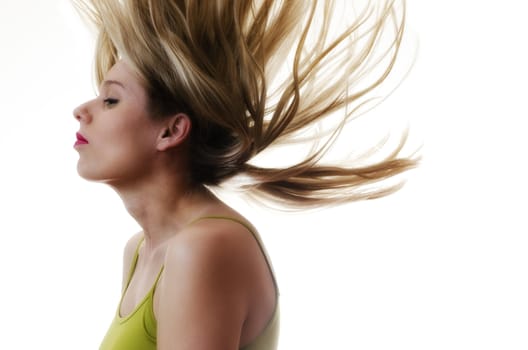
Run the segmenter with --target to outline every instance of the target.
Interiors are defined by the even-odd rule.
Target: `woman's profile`
[[[239,349],[268,350],[277,348],[279,325],[279,292],[270,263],[256,229],[249,221],[217,197],[211,190],[230,180],[254,196],[295,208],[314,207],[387,195],[398,189],[400,184],[387,185],[382,182],[415,166],[418,159],[400,155],[406,136],[388,155],[369,162],[330,164],[324,157],[346,122],[352,119],[370,93],[386,79],[395,61],[403,32],[405,4],[387,0],[368,3],[337,33],[331,33],[330,26],[338,11],[333,1],[205,0],[78,0],[75,5],[94,23],[98,33],[95,61],[98,96],[73,110],[79,125],[75,147],[79,154],[78,173],[85,179],[107,184],[118,193],[128,211],[143,230],[130,238],[124,250],[122,297],[100,350],[134,349],[185,350]],[[265,168],[251,161],[273,145],[307,139],[313,143],[312,152],[290,166]],[[309,138],[303,131],[336,115],[341,117],[331,128]],[[392,33],[392,39],[383,47],[387,33]]]

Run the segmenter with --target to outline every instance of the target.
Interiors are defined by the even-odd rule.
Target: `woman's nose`
[[[88,102],[80,105],[73,110],[73,115],[76,120],[80,122],[82,121],[84,122],[88,122],[91,120],[91,116],[87,107]]]

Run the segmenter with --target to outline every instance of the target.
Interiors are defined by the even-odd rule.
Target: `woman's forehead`
[[[113,85],[118,87],[128,92],[136,95],[145,93],[144,87],[142,85],[138,77],[128,63],[122,60],[120,60],[114,64],[105,76],[105,79],[101,83],[100,89]]]

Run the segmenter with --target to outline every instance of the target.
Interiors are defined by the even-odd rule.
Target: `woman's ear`
[[[188,115],[183,113],[179,113],[175,115],[165,119],[165,122],[163,123],[163,127],[158,138],[157,145],[157,151],[165,151],[181,144],[187,139],[190,133],[191,129],[191,121]]]

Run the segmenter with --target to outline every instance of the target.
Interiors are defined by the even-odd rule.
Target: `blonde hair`
[[[99,84],[108,70],[121,58],[126,58],[141,79],[148,93],[153,114],[160,118],[176,112],[185,112],[190,116],[193,126],[190,138],[190,171],[197,184],[218,185],[235,175],[242,175],[251,180],[243,186],[255,195],[298,207],[302,207],[379,197],[394,192],[402,183],[383,185],[379,182],[416,166],[418,158],[400,156],[407,134],[402,135],[401,141],[389,155],[380,160],[361,166],[356,164],[324,165],[321,160],[345,123],[352,119],[367,95],[384,81],[393,68],[402,38],[405,15],[405,1],[378,0],[374,6],[370,1],[344,29],[331,38],[330,23],[336,14],[334,1],[289,0],[285,1],[262,0],[73,0],[96,26],[98,31],[96,51],[96,79]],[[326,141],[305,158],[293,165],[280,168],[263,168],[249,162],[258,154],[270,146],[296,138],[302,131],[340,111],[343,117],[330,132],[315,138],[314,142],[326,136]],[[290,71],[283,81],[277,83],[278,72],[286,66]],[[392,33],[392,39],[381,51],[377,52],[387,33]]]

